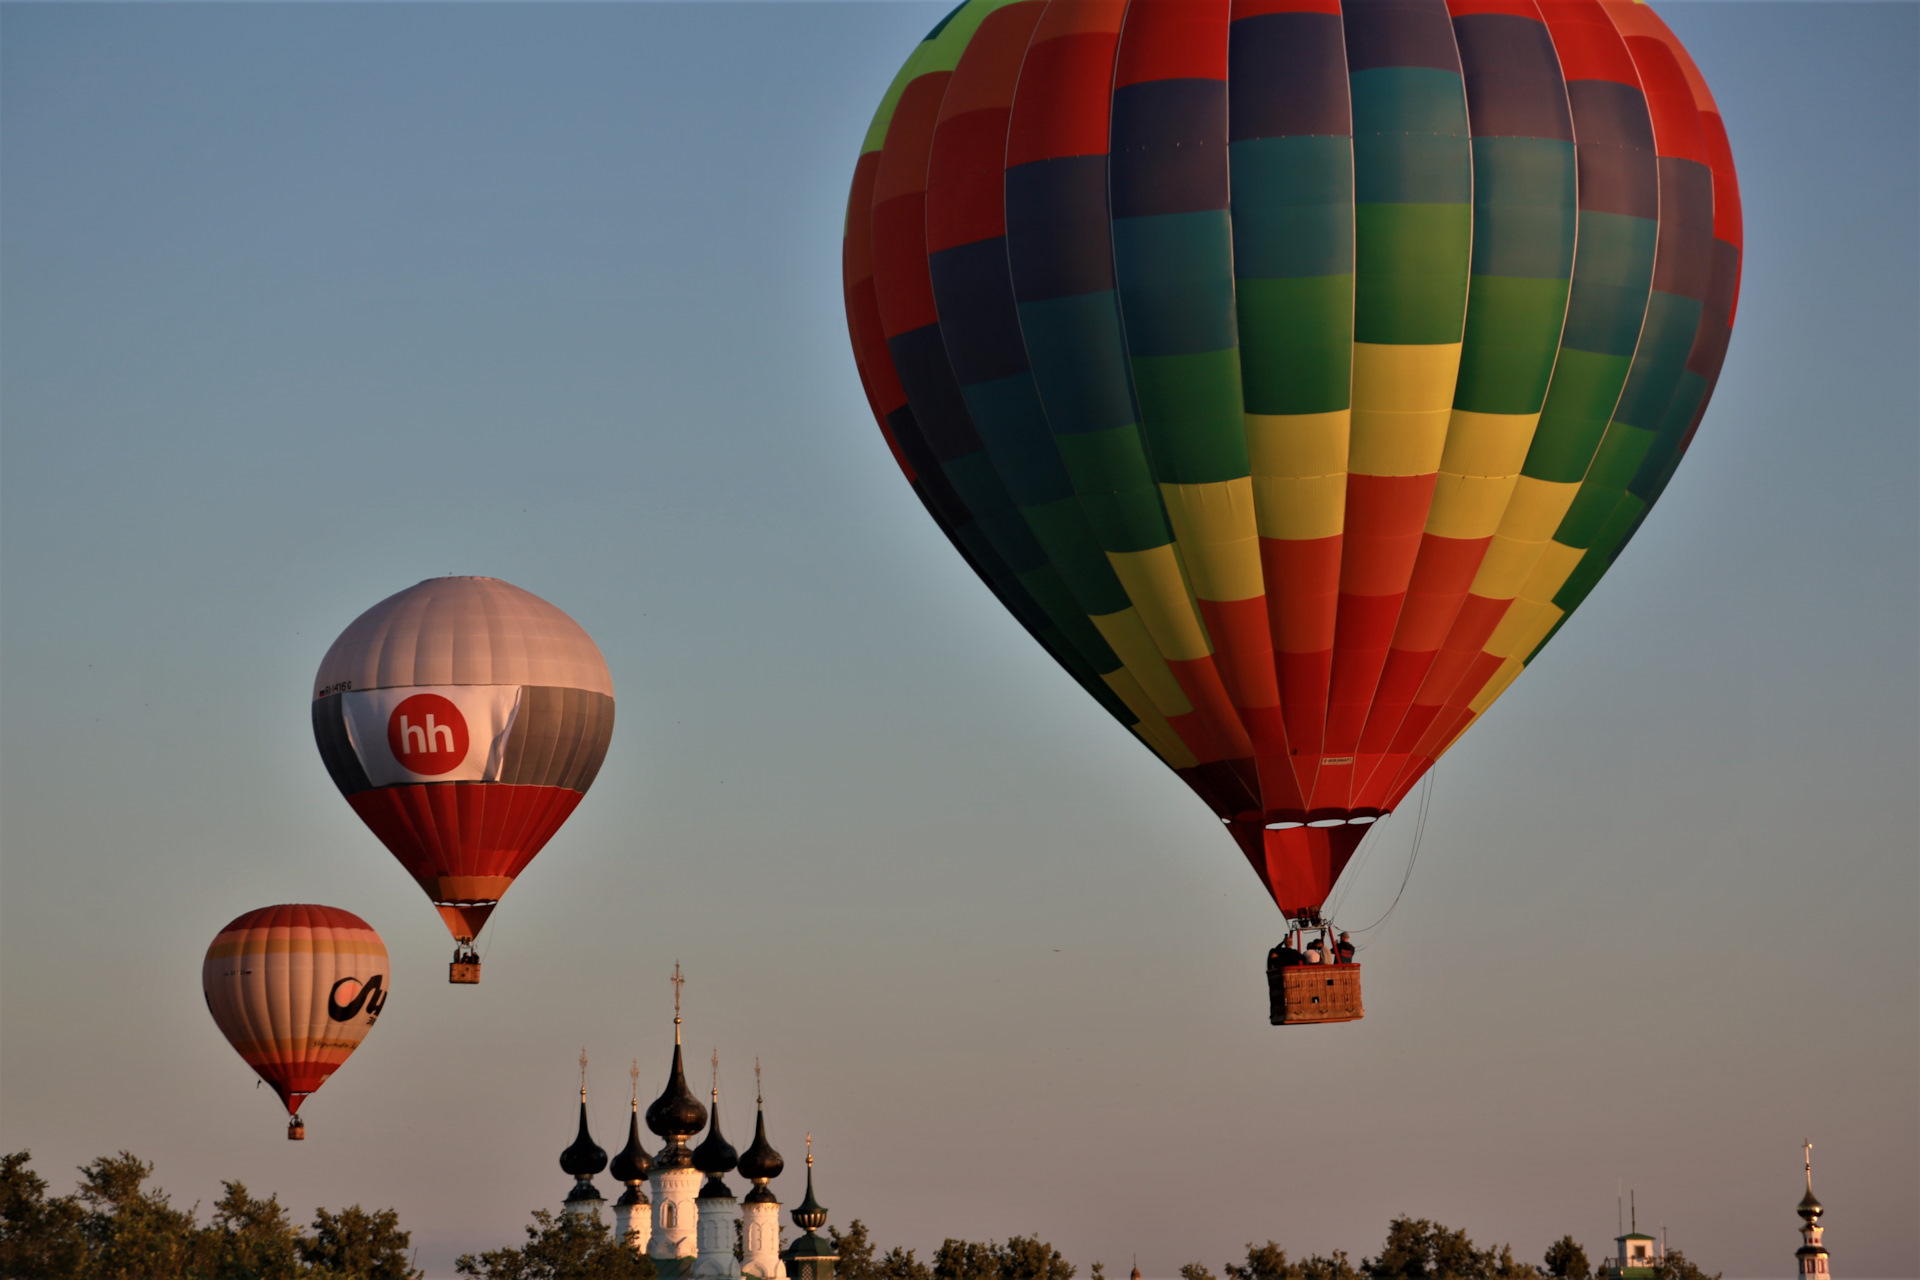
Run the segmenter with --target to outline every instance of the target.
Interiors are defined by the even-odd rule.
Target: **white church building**
[[[784,1160],[766,1139],[763,1099],[757,1097],[756,1132],[746,1152],[737,1152],[722,1133],[717,1080],[706,1106],[689,1090],[684,1073],[676,966],[675,1042],[667,1085],[643,1114],[647,1128],[664,1142],[651,1157],[641,1139],[637,1064],[627,1145],[610,1161],[589,1134],[583,1066],[579,1128],[575,1141],[561,1154],[560,1167],[576,1180],[562,1207],[567,1214],[599,1217],[605,1201],[593,1178],[607,1169],[627,1188],[613,1206],[612,1225],[616,1238],[651,1258],[660,1280],[831,1280],[836,1254],[829,1240],[818,1235],[828,1216],[813,1195],[811,1137],[808,1141],[806,1196],[791,1218],[804,1234],[783,1249],[779,1201],[768,1184],[784,1170]],[[735,1171],[753,1185],[743,1201],[737,1200],[725,1177]],[[696,1147],[687,1144],[705,1129],[705,1136]]]

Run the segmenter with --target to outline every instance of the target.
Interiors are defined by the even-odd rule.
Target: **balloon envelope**
[[[313,904],[282,904],[247,912],[220,929],[203,960],[203,992],[213,1020],[243,1059],[275,1090],[291,1115],[352,1055],[380,1014],[392,985],[388,956],[381,938],[364,920],[345,910]]]
[[[1731,334],[1743,241],[1734,165],[1716,105],[1686,51],[1645,4],[1582,0],[967,0],[931,31],[896,77],[869,129],[853,179],[844,249],[845,302],[857,365],[881,429],[925,507],[994,594],[1083,687],[1193,787],[1229,829],[1284,912],[1317,911],[1371,820],[1390,810],[1521,671],[1610,566],[1667,484],[1703,415]]]
[[[321,756],[341,794],[427,893],[456,940],[471,941],[508,887],[572,813],[601,767],[610,741],[614,714],[612,681],[604,659],[587,633],[565,613],[528,592],[494,578],[430,578],[380,602],[349,625],[324,657],[316,678],[311,720]]]

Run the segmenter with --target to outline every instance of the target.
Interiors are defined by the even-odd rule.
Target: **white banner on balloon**
[[[500,776],[505,745],[519,707],[521,687],[517,685],[409,686],[342,693],[345,724],[353,747],[372,785],[495,780]]]

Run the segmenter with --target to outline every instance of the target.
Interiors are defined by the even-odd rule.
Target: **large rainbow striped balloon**
[[[1548,641],[1634,534],[1690,443],[1720,370],[1734,314],[1743,240],[1735,171],[1718,110],[1691,58],[1649,7],[1608,0],[966,0],[918,45],[881,103],[855,169],[844,250],[846,304],[857,363],[880,427],[925,506],[994,593],[1083,686],[1187,781],[1227,825],[1286,914],[1316,913],[1370,822],[1393,807]]]

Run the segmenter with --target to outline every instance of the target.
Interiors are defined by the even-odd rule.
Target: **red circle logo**
[[[422,775],[440,775],[455,769],[465,761],[469,747],[469,732],[464,717],[453,702],[437,694],[421,693],[406,698],[391,712],[387,732],[388,743],[395,759],[404,769]]]

